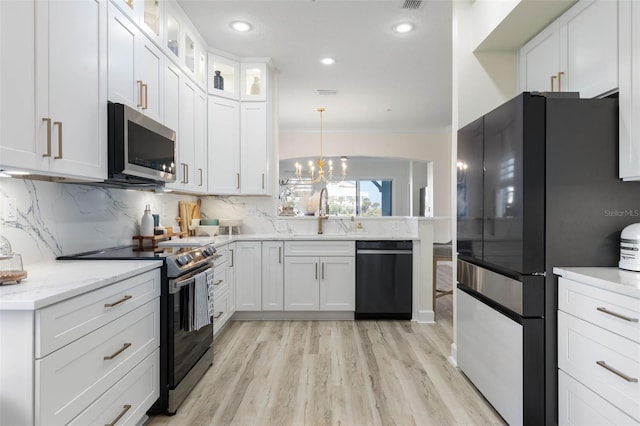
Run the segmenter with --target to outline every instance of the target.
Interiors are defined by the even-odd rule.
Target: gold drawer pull
[[[47,152],[44,154],[42,154],[42,157],[50,157],[51,155],[51,138],[52,122],[51,118],[44,118],[41,120],[47,123]]]
[[[599,311],[618,318],[629,322],[633,322],[637,323],[639,321],[638,318],[634,318],[630,317],[611,311],[604,307],[597,307],[598,312]]]
[[[219,312],[216,316],[212,317],[215,319],[219,319],[224,313],[225,312]]]
[[[602,367],[623,379],[628,382],[637,383],[638,379],[637,378],[633,378],[614,368],[608,365],[607,365],[605,361],[596,361],[596,364]]]
[[[132,406],[128,404],[126,405],[124,405],[122,410],[120,413],[111,423],[105,424],[105,426],[115,426],[115,425],[126,413]]]
[[[110,356],[106,356],[105,355],[104,360],[112,360],[132,345],[131,343],[124,343],[123,347],[111,355]]]
[[[215,281],[213,285],[216,286],[222,283],[224,281],[221,279],[216,281]]]
[[[61,122],[55,121],[57,122],[53,122],[54,127],[56,124],[58,127],[58,156],[55,156],[52,158],[57,159],[62,159],[62,149],[63,135],[62,122]]]
[[[138,100],[137,107],[142,107],[144,106],[143,99],[143,93],[142,95],[143,89],[143,83],[141,80],[137,80],[138,90]]]
[[[104,305],[104,307],[108,308],[113,307],[128,300],[132,298],[132,296],[130,295],[125,295],[123,298],[115,302],[109,303]]]

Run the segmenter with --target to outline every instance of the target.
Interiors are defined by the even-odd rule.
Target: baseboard
[[[420,323],[435,323],[435,312],[432,310],[420,310],[418,311],[417,322]]]
[[[354,320],[354,311],[268,311],[236,311],[230,320]]]
[[[458,367],[457,362],[457,346],[455,342],[451,344],[451,353],[449,357],[448,358],[449,363],[454,367],[456,368]]]

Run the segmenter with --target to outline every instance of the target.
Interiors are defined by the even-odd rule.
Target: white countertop
[[[404,234],[392,235],[372,234],[365,232],[357,232],[359,233],[339,234],[334,233],[318,235],[319,234],[298,234],[284,233],[262,234],[235,234],[231,236],[226,235],[211,237],[198,237],[176,238],[169,241],[158,242],[158,245],[166,247],[195,247],[210,244],[217,246],[236,241],[291,241],[300,240],[327,241],[344,240],[348,241],[365,240],[419,240],[419,236]]]
[[[561,276],[568,279],[604,289],[617,293],[640,299],[640,272],[627,271],[616,267],[555,267],[553,270],[554,274]]]
[[[105,286],[162,266],[162,260],[124,260],[120,261],[82,260],[59,260],[42,263],[25,265],[28,274],[27,278],[20,283],[0,286],[0,310],[35,310]]]

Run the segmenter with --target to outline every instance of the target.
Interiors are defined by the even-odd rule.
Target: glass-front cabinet
[[[133,21],[143,30],[145,34],[159,44],[162,44],[163,37],[161,24],[162,20],[163,10],[165,2],[160,0],[116,0],[115,3],[123,12],[130,16]]]
[[[239,62],[223,57],[212,54],[209,54],[209,62],[207,75],[209,94],[226,97],[232,99],[239,99],[239,84],[240,66]]]
[[[171,8],[167,8],[165,17],[166,37],[166,41],[165,43],[167,55],[172,56],[174,60],[179,60],[181,56],[180,39],[181,25],[175,12]]]
[[[196,61],[195,62],[196,55],[195,42],[193,38],[189,33],[185,33],[184,42],[184,51],[185,65],[188,71],[195,75],[195,69]]]
[[[241,100],[258,101],[266,101],[267,79],[267,72],[266,63],[241,63]]]

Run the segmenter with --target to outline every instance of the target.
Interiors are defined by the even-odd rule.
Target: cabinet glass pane
[[[213,66],[214,78],[214,88],[219,90],[223,90],[229,93],[235,93],[235,78],[236,68],[232,65],[227,64],[220,62],[214,62]]]
[[[190,35],[185,35],[185,64],[190,71],[195,72],[195,46],[193,40],[188,36]]]
[[[159,36],[160,28],[160,9],[159,0],[144,0],[144,22],[155,34]]]
[[[246,81],[246,95],[256,96],[262,94],[262,77],[260,68],[248,68],[245,75]]]
[[[177,56],[179,56],[179,45],[178,41],[179,37],[179,24],[176,18],[167,12],[167,47]]]

